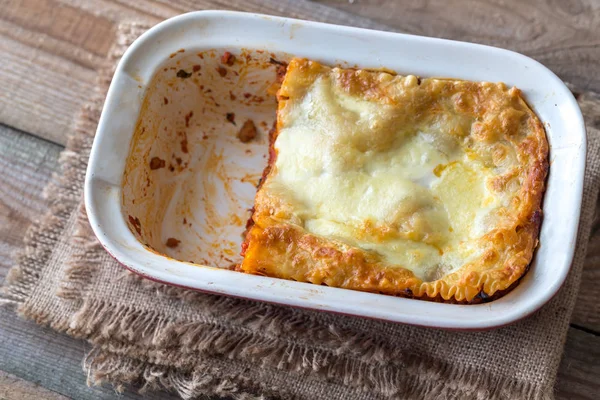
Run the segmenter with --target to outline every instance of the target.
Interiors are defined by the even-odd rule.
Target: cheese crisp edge
[[[364,291],[447,302],[477,302],[495,298],[511,289],[525,273],[531,261],[537,242],[542,215],[541,206],[548,169],[548,145],[542,124],[524,101],[517,88],[507,89],[504,85],[463,81],[394,76],[389,73],[347,69],[332,69],[315,62],[302,59],[292,59],[278,96],[279,102],[277,124],[271,135],[270,159],[257,194],[254,213],[249,224],[243,248],[244,260],[238,269],[243,272]],[[474,143],[470,148],[483,149],[481,153],[491,159],[485,162],[504,172],[490,178],[487,185],[492,192],[501,193],[509,185],[519,184],[517,195],[511,197],[507,207],[498,207],[497,225],[485,232],[476,242],[479,252],[475,258],[442,276],[426,281],[407,268],[391,264],[376,252],[365,250],[346,241],[310,233],[304,227],[305,222],[283,198],[265,190],[277,180],[277,136],[286,126],[285,121],[289,114],[288,101],[304,98],[320,77],[325,75],[336,77],[335,84],[347,94],[393,108],[407,91],[431,90],[436,96],[413,97],[424,104],[411,104],[410,112],[420,118],[440,118],[446,127],[450,126],[464,143]],[[452,125],[466,114],[469,133],[462,139],[466,128]],[[440,105],[451,104],[453,108],[450,114],[438,109]],[[513,154],[512,164],[502,165],[506,158],[502,152]],[[451,162],[436,170],[436,174],[444,174]]]

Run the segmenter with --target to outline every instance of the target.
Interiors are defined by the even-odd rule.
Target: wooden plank
[[[275,0],[137,0],[98,0],[91,2],[84,0],[56,0],[71,6],[83,9],[87,12],[105,16],[116,22],[131,19],[132,17],[149,22],[156,22],[182,13],[199,10],[208,10],[213,9],[242,11],[259,13],[320,21],[327,21],[338,24],[385,29],[385,26],[365,18],[306,0],[287,1]]]
[[[5,276],[8,270],[13,263],[10,254],[21,247],[26,230],[36,218],[40,217],[47,209],[46,201],[42,197],[43,189],[52,177],[53,173],[58,171],[58,157],[62,147],[19,131],[0,125],[0,179],[0,277]]]
[[[588,252],[586,267],[583,272],[582,281],[577,300],[571,320],[571,323],[596,333],[600,334],[600,305],[598,301],[600,294],[600,237],[595,237],[588,247],[592,250]]]
[[[426,2],[404,2],[380,0],[357,1],[329,0],[318,0],[318,2],[341,10],[366,17],[387,25],[400,32],[493,45],[517,51],[532,57],[547,66],[563,79],[572,83],[584,90],[600,91],[600,75],[597,70],[600,60],[600,32],[598,28],[600,17],[600,3],[596,0],[583,0],[575,2],[558,2],[551,0],[519,1],[487,0],[465,2],[461,0],[434,0]]]
[[[114,34],[112,22],[75,9],[68,9],[50,0],[43,1],[29,0],[25,2],[0,0],[0,51],[2,58],[0,65],[0,85],[2,92],[0,99],[0,122],[37,135],[63,145],[72,129],[72,121],[91,92],[96,74],[95,68],[99,61],[105,58],[108,48],[114,39]]]
[[[556,387],[556,396],[558,399],[581,400],[598,400],[600,392],[600,336],[572,328],[568,332],[565,351],[559,368]]]
[[[95,15],[108,18],[114,22],[129,20],[145,21],[151,23],[156,23],[173,16],[194,10],[199,10],[203,8],[200,4],[191,8],[185,9],[173,2],[162,2],[154,0],[141,0],[137,1],[127,0],[96,0],[92,1],[84,0],[56,0],[62,3]]]
[[[59,55],[72,62],[94,69],[99,61],[105,58],[112,44],[114,37],[114,22],[105,17],[91,14],[85,12],[79,8],[72,7],[53,0],[0,0],[0,19],[19,29],[4,29],[3,33],[12,39],[20,41],[40,50]]]
[[[27,45],[4,36],[0,40],[0,51],[2,58],[0,65],[0,85],[4,94],[0,97],[0,122],[37,135],[59,144],[65,145],[68,136],[72,131],[73,120],[91,93],[96,72],[55,55],[36,50]]]
[[[49,400],[67,400],[68,398],[37,385],[2,371],[0,371],[0,400],[36,400],[40,399]]]

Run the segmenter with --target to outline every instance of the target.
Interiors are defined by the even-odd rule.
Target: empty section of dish
[[[127,160],[123,181],[122,211],[131,230],[144,245],[157,252],[178,260],[216,267],[228,267],[241,261],[240,246],[258,183],[267,158],[268,146],[268,133],[275,119],[276,109],[277,67],[276,59],[282,59],[283,55],[248,50],[216,49],[200,52],[183,49],[175,53],[158,68],[147,89]]]

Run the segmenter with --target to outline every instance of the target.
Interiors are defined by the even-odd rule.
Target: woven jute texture
[[[85,359],[84,365],[90,384],[109,382],[119,387],[132,384],[145,390],[174,390],[187,399],[207,394],[240,398],[335,399],[420,398],[431,399],[544,399],[553,397],[553,386],[580,280],[594,216],[600,180],[600,131],[588,125],[588,154],[582,214],[575,258],[567,281],[556,297],[534,315],[514,325],[487,332],[451,332],[310,311],[194,292],[146,281],[128,273],[99,246],[88,224],[82,202],[82,191],[86,165],[100,111],[116,63],[126,48],[147,27],[125,23],[119,28],[118,40],[99,76],[96,90],[77,122],[77,129],[61,158],[62,174],[47,191],[50,203],[48,215],[29,232],[25,248],[10,273],[3,294],[5,302],[14,303],[20,315],[75,337],[87,339],[94,347]],[[577,96],[586,116],[598,112],[598,100],[584,93]]]

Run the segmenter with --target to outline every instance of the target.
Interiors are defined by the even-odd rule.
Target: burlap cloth
[[[199,293],[145,281],[127,272],[99,246],[89,227],[82,204],[82,191],[86,165],[99,114],[116,62],[130,43],[147,28],[134,24],[120,26],[116,43],[104,69],[100,71],[97,89],[78,120],[76,132],[61,157],[62,175],[47,190],[50,206],[49,214],[29,231],[25,248],[10,273],[4,292],[5,302],[16,303],[19,314],[74,337],[87,339],[94,347],[83,363],[90,383],[110,382],[118,387],[131,383],[145,389],[173,389],[186,399],[206,394],[247,398],[261,397],[312,399],[443,398],[482,399],[550,398],[582,272],[600,184],[600,131],[588,124],[588,160],[578,245],[571,273],[557,296],[533,316],[511,326],[487,332],[449,332],[317,312]],[[598,99],[582,93],[578,99],[585,114],[598,113]]]

